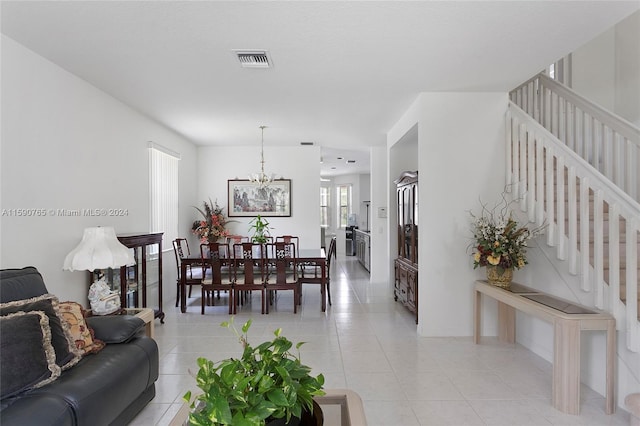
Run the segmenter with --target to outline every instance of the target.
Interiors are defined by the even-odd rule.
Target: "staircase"
[[[640,314],[639,310],[640,242],[640,129],[574,93],[569,89],[544,75],[539,74],[511,92],[507,121],[507,168],[506,183],[531,222],[547,225],[547,245],[556,248],[557,258],[568,262],[569,273],[580,276],[581,290],[594,293],[595,307],[610,312],[615,316],[618,329],[626,335],[626,347],[633,352],[640,352]]]

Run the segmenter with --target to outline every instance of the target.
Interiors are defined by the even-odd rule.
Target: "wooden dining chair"
[[[234,247],[235,246],[245,242],[250,242],[250,238],[248,236],[236,235],[230,235],[226,237],[226,242],[232,250]],[[232,257],[235,257],[235,253],[232,252]]]
[[[178,307],[180,298],[181,278],[181,261],[185,256],[189,257],[191,255],[187,239],[183,238],[178,238],[172,241],[177,270],[176,295],[176,307]],[[192,268],[193,265],[187,265],[187,272],[188,274],[186,284],[189,288],[188,297],[191,297],[192,285],[200,285],[201,275],[201,267]]]
[[[310,264],[302,264],[300,269],[301,271],[301,275],[300,279],[301,285],[307,283],[321,284],[322,271],[321,266],[314,263]],[[331,305],[330,280],[331,262],[332,256],[335,260],[336,254],[336,238],[335,236],[331,238],[329,247],[326,253],[326,262],[325,266],[326,270],[325,272],[326,288],[329,305]]]
[[[247,299],[247,295],[252,294],[252,291],[260,291],[261,301],[261,313],[265,313],[265,261],[266,258],[263,245],[256,243],[245,242],[233,245],[233,251],[234,255],[231,264],[234,293],[233,315],[237,312],[237,306],[244,303]]]
[[[268,301],[266,305],[266,313],[269,314],[269,305],[273,303],[274,292],[278,290],[291,290],[294,294],[294,313],[297,313],[297,307],[299,303],[300,285],[298,271],[297,258],[291,255],[296,252],[294,245],[296,244],[281,241],[273,243],[266,244],[267,252],[271,256],[267,262],[267,279],[265,285]]]
[[[297,253],[296,251],[299,246],[299,237],[295,236],[288,235],[284,235],[282,236],[277,236],[275,240],[277,242],[284,242],[288,244],[285,248],[285,249],[289,250],[287,249],[293,248],[293,253],[290,254],[290,256],[297,258]],[[293,242],[293,245],[288,245]]]
[[[226,243],[216,243],[206,243],[200,245],[200,249],[202,264],[202,277],[204,277],[201,282],[201,314],[205,314],[205,305],[212,305],[214,297],[210,297],[213,291],[227,291],[229,296],[228,299],[229,314],[232,313],[234,304],[233,281],[229,266],[231,261],[229,247]]]

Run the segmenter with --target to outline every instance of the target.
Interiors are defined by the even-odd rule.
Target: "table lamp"
[[[128,248],[118,241],[113,227],[91,227],[85,229],[81,242],[66,257],[64,261],[63,270],[73,271],[78,270],[94,271],[95,269],[118,268],[125,265],[129,266],[136,263],[132,253]],[[93,315],[105,315],[110,314],[120,309],[120,299],[118,293],[111,290],[104,280],[104,276],[100,276],[90,287],[88,298],[89,298]]]

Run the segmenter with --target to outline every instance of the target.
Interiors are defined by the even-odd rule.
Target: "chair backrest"
[[[200,250],[202,265],[202,278],[207,277],[207,272],[209,271],[212,280],[212,284],[222,284],[223,278],[223,267],[228,266],[230,259],[230,253],[228,244],[215,242],[213,243],[205,243],[200,245]]]
[[[283,241],[276,241],[278,242],[266,244],[269,257],[267,264],[269,277],[274,276],[276,280],[275,283],[286,283],[288,278],[297,279],[297,258],[295,255],[295,243],[286,243]]]
[[[291,243],[293,244],[292,249],[293,247],[293,253],[291,253],[292,257],[297,257],[297,248],[299,245],[299,237],[295,236],[288,235],[284,235],[282,236],[278,236],[275,241],[278,242],[283,242],[288,244]],[[284,247],[288,249],[291,247],[291,246],[289,247]]]
[[[241,243],[251,242],[249,237],[248,236],[236,235],[230,235],[226,237],[226,240],[232,250],[233,257],[240,256],[242,252],[238,252],[236,255],[235,249],[240,247]]]
[[[263,244],[248,242],[244,242],[239,244],[234,244],[233,249],[234,257],[232,261],[234,281],[240,285],[245,285],[258,284],[264,282],[265,270],[265,262],[266,256]]]
[[[190,256],[190,252],[188,243],[187,239],[183,238],[178,238],[172,241],[172,242],[178,274],[178,278],[180,278],[180,260],[185,257],[186,252],[186,256]]]

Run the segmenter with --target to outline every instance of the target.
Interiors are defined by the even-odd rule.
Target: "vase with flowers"
[[[526,254],[527,242],[542,232],[545,226],[530,228],[528,224],[522,225],[514,219],[504,193],[501,201],[492,210],[482,203],[482,213],[478,216],[471,212],[473,237],[474,238],[473,251],[474,269],[478,267],[486,267],[487,279],[490,284],[505,288],[509,288],[512,278],[514,269],[520,269],[527,264]]]
[[[210,243],[217,242],[219,239],[227,237],[231,233],[226,229],[226,225],[231,222],[224,216],[222,208],[218,205],[217,200],[214,204],[209,198],[209,202],[204,201],[202,209],[195,207],[198,212],[203,216],[203,220],[194,221],[192,228],[192,232],[198,236],[201,243]]]

